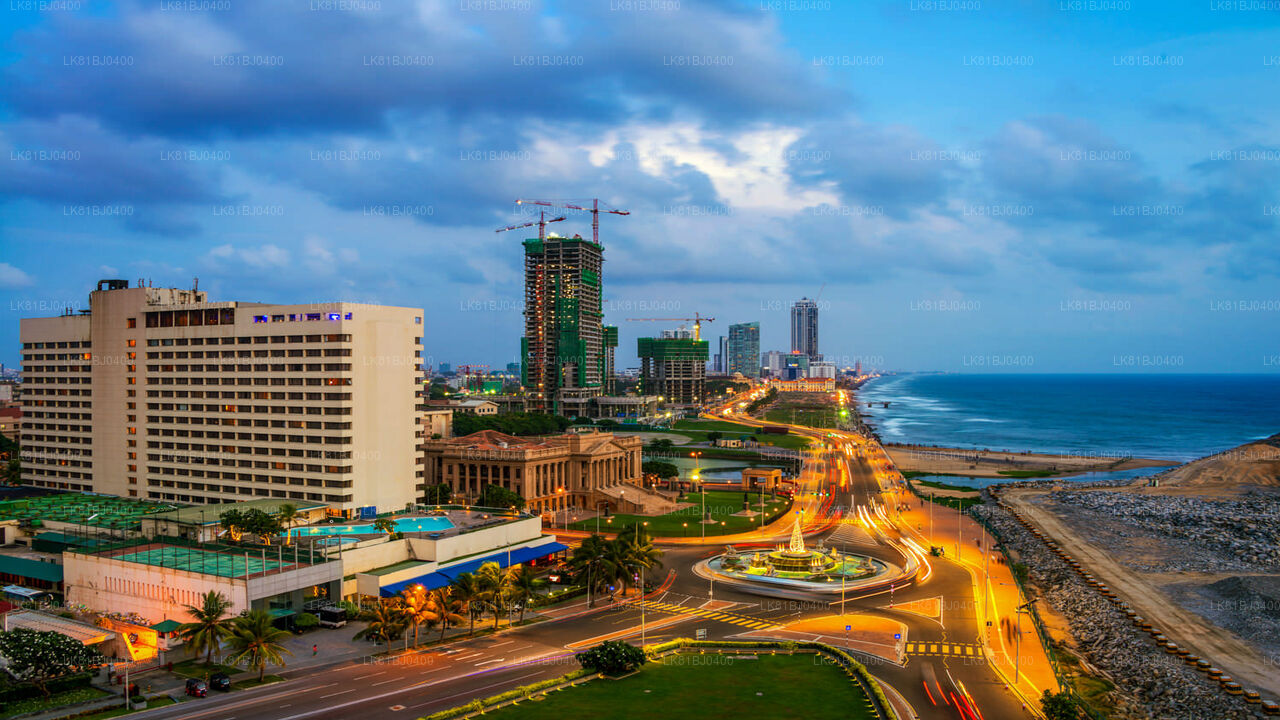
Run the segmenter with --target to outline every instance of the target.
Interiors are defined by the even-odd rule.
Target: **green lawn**
[[[140,710],[131,710],[123,706],[118,708],[88,715],[80,716],[76,720],[105,720],[129,714],[135,712],[140,712]],[[171,705],[177,702],[171,698],[166,696],[163,696],[148,700],[146,709],[152,709]]]
[[[630,720],[636,718],[805,718],[809,720],[861,720],[874,717],[863,692],[844,671],[814,655],[761,655],[756,659],[738,659],[725,655],[682,654],[670,656],[645,666],[639,673],[619,680],[599,679],[551,694],[540,700],[529,699],[485,714],[497,720],[563,720],[567,718],[590,718],[594,720]]]
[[[5,703],[0,712],[0,718],[6,718],[29,713],[58,709],[64,706],[76,704],[111,696],[111,693],[92,687],[84,687],[53,694],[48,698],[33,698]]]
[[[840,418],[836,407],[832,406],[825,408],[799,407],[794,409],[788,408],[776,408],[766,411],[764,419],[768,421],[796,424],[817,428],[838,428]],[[848,420],[847,414],[844,419]]]
[[[983,503],[980,497],[966,498],[955,498],[935,496],[931,499],[934,503],[954,509],[966,510],[974,505]],[[928,500],[927,496],[923,499]]]
[[[744,435],[750,435],[754,441],[787,449],[805,449],[809,444],[809,439],[795,435],[771,435],[765,434],[753,435],[754,427],[720,420],[682,419],[673,423],[673,429],[665,432],[687,436],[693,442],[709,442],[708,432],[719,432],[723,437],[728,438]]]
[[[945,490],[969,492],[980,492],[975,488],[966,486],[954,485],[932,480],[915,479],[911,481],[916,485]]]
[[[696,537],[702,534],[700,519],[702,511],[702,495],[698,493],[686,493],[686,501],[696,505],[667,515],[649,516],[615,514],[611,523],[602,517],[600,524],[601,532],[617,531],[629,525],[647,522],[650,535],[672,537]],[[724,521],[724,525],[706,525],[706,535],[719,535],[748,531],[760,527],[760,518],[734,517],[733,513],[742,511],[743,491],[707,491],[706,510],[714,521]],[[765,520],[789,506],[790,500],[783,498],[777,498],[771,502],[769,496],[765,494]],[[589,519],[570,524],[571,529],[590,531],[596,530],[596,519]],[[751,509],[758,513],[760,506],[758,493],[751,493]]]

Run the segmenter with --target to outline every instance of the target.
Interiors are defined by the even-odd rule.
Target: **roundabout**
[[[836,594],[862,591],[905,580],[914,573],[914,568],[905,569],[873,557],[823,548],[821,541],[816,548],[806,548],[799,519],[793,525],[789,543],[767,552],[741,553],[731,545],[725,553],[708,558],[694,566],[694,573],[730,585],[739,590],[762,595],[823,594]]]

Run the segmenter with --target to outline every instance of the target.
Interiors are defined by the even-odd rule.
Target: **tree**
[[[1056,693],[1044,690],[1041,700],[1043,712],[1048,720],[1076,720],[1080,713],[1080,707],[1077,701],[1066,690]]]
[[[395,529],[394,520],[384,517],[374,519],[372,526],[374,530],[391,534]]]
[[[405,628],[404,618],[400,607],[401,603],[398,598],[388,598],[380,600],[362,613],[360,619],[367,622],[366,627],[358,632],[352,639],[370,638],[382,641],[386,644],[387,652],[391,653],[391,643],[394,638],[399,637]]]
[[[21,460],[17,457],[12,457],[7,462],[5,480],[7,483],[15,485],[20,484],[21,480]]]
[[[486,484],[482,489],[479,504],[484,507],[499,508],[523,508],[525,504],[524,498],[516,492],[495,484]]]
[[[40,631],[25,629],[17,629],[8,631],[0,631],[0,654],[8,660],[7,671],[18,680],[29,682],[38,688],[45,697],[50,696],[46,683],[75,671],[92,668],[102,664],[106,660],[99,652],[66,635],[52,631]]]
[[[652,476],[658,479],[666,479],[679,476],[679,469],[675,464],[663,461],[654,460],[643,461],[641,468],[643,474]]]
[[[544,580],[539,578],[535,569],[525,564],[520,564],[509,570],[508,575],[508,580],[510,588],[510,597],[512,601],[520,603],[520,623],[524,620],[526,611],[530,603],[548,583]]]
[[[451,488],[446,484],[441,483],[428,486],[425,491],[423,503],[430,505],[444,505],[449,504],[452,498],[452,493]]]
[[[288,502],[280,505],[277,511],[277,517],[286,531],[290,528],[299,516],[298,507]],[[286,534],[286,544],[291,543],[291,538]]]
[[[589,598],[589,607],[594,607],[595,599],[595,591],[603,582],[605,556],[607,544],[603,537],[597,534],[593,534],[586,538],[574,549],[569,562],[570,571],[575,583],[587,587]]]
[[[652,441],[647,448],[653,451],[668,451],[673,449],[674,445],[672,440],[665,438],[661,438]]]
[[[220,524],[224,530],[226,530],[232,539],[238,540],[241,534],[244,530],[244,524],[245,520],[243,511],[233,508],[222,512],[219,517]]]
[[[266,664],[272,664],[282,667],[286,664],[283,659],[284,654],[292,655],[292,652],[280,643],[290,636],[289,632],[272,626],[272,617],[264,610],[254,610],[235,619],[229,640],[235,654],[230,658],[230,662],[235,665],[245,664],[249,670],[258,669],[260,682],[264,679]]]
[[[722,433],[718,431],[712,431],[707,433],[707,440],[714,445],[715,443],[723,437]]]
[[[457,604],[458,612],[464,612],[470,617],[470,627],[469,634],[474,634],[475,621],[481,601],[482,590],[476,576],[471,573],[461,573],[455,577],[451,587],[452,597]]]
[[[494,627],[496,631],[501,616],[508,606],[510,588],[508,578],[495,561],[482,564],[475,575],[481,590],[481,598],[484,605],[494,616]]]
[[[454,586],[447,586],[431,591],[431,593],[436,620],[440,625],[440,640],[443,641],[446,630],[449,626],[464,621],[462,614],[464,609],[456,594]]]
[[[610,675],[619,675],[633,670],[644,664],[647,660],[645,653],[642,649],[622,641],[606,641],[576,656],[580,663],[585,669],[604,673]]]
[[[625,546],[625,555],[627,559],[627,567],[632,575],[642,570],[651,570],[662,565],[661,559],[664,553],[654,545],[651,537],[645,527],[641,525],[634,525],[623,530],[615,541],[621,543]]]
[[[416,648],[419,640],[419,629],[422,624],[432,619],[434,612],[429,594],[422,585],[414,585],[402,591],[401,611],[405,622],[413,629],[413,643]]]
[[[232,633],[233,621],[227,614],[233,605],[230,600],[217,591],[210,591],[202,595],[201,606],[189,605],[184,606],[187,612],[195,619],[191,622],[182,624],[178,630],[181,638],[196,652],[205,651],[206,655],[205,666],[211,665],[213,653],[220,648],[222,640]]]
[[[314,614],[307,612],[302,612],[297,615],[294,621],[294,625],[297,630],[308,630],[319,626],[319,618]]]

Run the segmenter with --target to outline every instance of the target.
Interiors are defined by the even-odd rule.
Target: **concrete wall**
[[[409,538],[414,558],[425,560],[432,560],[443,563],[459,557],[526,542],[538,538],[541,534],[541,519],[536,517],[505,523],[492,527],[434,540],[429,539]]]
[[[222,577],[126,562],[99,556],[64,553],[64,580],[67,604],[81,603],[96,611],[124,613],[136,612],[151,625],[168,618],[184,622],[192,620],[182,606],[198,603],[200,595],[210,591],[220,592],[232,602],[231,615],[250,608],[250,603],[244,579]]]

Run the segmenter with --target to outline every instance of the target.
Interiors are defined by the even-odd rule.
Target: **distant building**
[[[771,377],[779,377],[783,371],[784,365],[784,360],[789,353],[773,350],[765,353],[761,356],[761,362],[762,370],[767,371]]]
[[[660,339],[692,339],[695,333],[685,325],[682,325],[673,330],[662,330],[660,334]]]
[[[728,337],[719,335],[717,345],[718,349],[714,369],[717,374],[730,374],[729,365],[729,358],[730,350]]]
[[[9,407],[7,408],[0,408],[0,434],[21,445],[22,420],[23,416],[21,408],[15,407]]]
[[[760,349],[759,336],[760,328],[758,322],[750,322],[730,325],[727,343],[726,365],[724,370],[727,374],[740,373],[747,378],[758,378],[760,374]]]
[[[810,362],[807,377],[813,379],[828,378],[835,379],[837,374],[835,363],[822,361]]]
[[[698,405],[705,399],[706,365],[708,357],[708,342],[689,338],[639,338],[638,343],[638,355],[641,361],[641,394],[662,396],[667,404],[688,405]]]
[[[603,331],[605,358],[604,381],[605,389],[603,394],[610,395],[616,394],[616,348],[618,344],[618,326],[604,326]]]
[[[418,390],[424,312],[420,309],[345,303],[281,305],[246,302],[213,302],[199,289],[132,287],[125,280],[102,280],[90,295],[88,310],[79,314],[21,320],[24,429],[23,481],[34,486],[197,504],[264,498],[318,501],[350,514],[360,507],[401,508],[414,500]]]
[[[769,382],[768,387],[776,389],[780,392],[835,392],[835,380],[829,378],[819,379],[777,380]]]
[[[450,363],[441,363],[438,371],[440,375],[448,376],[454,374],[452,367]]]
[[[4,407],[14,402],[17,396],[15,383],[6,381],[0,381],[0,407]]]
[[[604,393],[606,368],[605,333],[602,322],[601,283],[603,248],[598,243],[578,237],[570,238],[551,237],[525,240],[525,333],[521,340],[522,378],[530,411],[576,416],[586,414],[590,399]]]
[[[805,297],[793,304],[791,311],[791,352],[805,355],[814,360],[822,359],[819,354],[818,305],[816,301]]]
[[[810,357],[801,353],[794,352],[783,356],[783,367],[781,373],[782,378],[788,380],[806,379],[809,375],[810,361]]]

